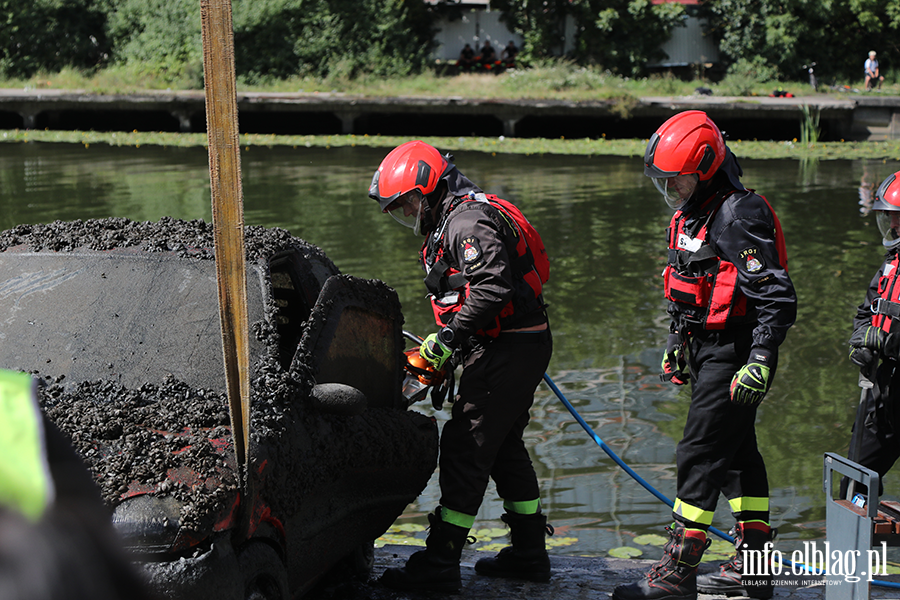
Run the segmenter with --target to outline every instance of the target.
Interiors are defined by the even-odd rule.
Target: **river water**
[[[551,259],[551,277],[545,289],[554,335],[554,354],[548,373],[602,440],[654,487],[671,499],[675,493],[674,451],[689,404],[689,391],[659,382],[659,364],[668,326],[660,278],[665,256],[664,231],[671,213],[641,170],[641,158],[491,155],[457,151],[459,169],[482,187],[517,203],[542,234]],[[851,318],[883,256],[878,233],[864,200],[884,177],[900,168],[900,163],[888,161],[833,161],[743,160],[744,183],[765,195],[779,213],[787,240],[790,270],[799,297],[799,317],[781,350],[777,379],[758,413],[758,440],[769,470],[773,525],[779,527],[779,550],[801,549],[803,541],[824,539],[823,452],[845,454],[859,393],[857,373],[846,357]],[[241,151],[246,224],[279,227],[322,247],[344,273],[384,280],[399,292],[406,320],[405,328],[422,335],[435,330],[416,259],[419,239],[379,211],[366,194],[371,175],[387,151],[364,148],[321,149],[252,147]],[[122,147],[41,144],[0,144],[0,229],[18,224],[115,216],[141,220],[211,218],[206,149]],[[558,533],[550,540],[556,553],[601,555],[624,545],[647,551],[633,537],[658,532],[670,521],[670,509],[631,479],[589,437],[546,386],[539,387],[527,438],[542,486],[544,508]],[[440,498],[435,476],[421,497],[398,521],[399,529],[419,529]],[[502,507],[491,486],[476,523],[482,549],[498,534]],[[713,524],[724,532],[732,523],[723,498]],[[900,475],[888,475],[885,493],[898,496]],[[415,408],[432,414],[428,401]],[[658,549],[644,554],[655,559]]]

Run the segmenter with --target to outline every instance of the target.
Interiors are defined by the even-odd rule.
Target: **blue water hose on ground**
[[[572,415],[589,435],[606,454],[638,483],[657,498],[671,508],[674,508],[674,502],[653,487],[625,463],[619,456],[615,454],[584,420],[571,403],[565,397],[546,372],[543,377],[547,384]],[[710,531],[725,540],[734,543],[733,537],[711,526]]]
[[[566,398],[546,372],[543,377],[545,382],[576,420],[601,449],[619,466],[644,488],[671,508],[675,507],[674,502],[653,487],[625,463],[619,456],[615,454],[584,420],[574,407]],[[798,563],[793,562],[782,557],[781,562],[791,568],[796,564],[809,573],[816,575],[824,574],[824,571]],[[900,584],[896,583],[876,580],[869,582],[873,585],[900,589]],[[725,540],[734,543],[733,537],[711,526],[708,530]]]

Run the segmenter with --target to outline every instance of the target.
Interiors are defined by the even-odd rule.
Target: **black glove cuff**
[[[749,363],[753,362],[768,366],[772,363],[776,352],[761,346],[757,346],[752,348],[747,362]]]
[[[667,336],[666,353],[671,355],[681,344],[681,339],[679,334],[675,333],[671,333]]]
[[[885,337],[882,353],[883,357],[894,359],[900,359],[900,336],[892,332]]]
[[[459,341],[457,334],[451,327],[445,326],[439,331],[437,336],[441,343],[445,345],[448,348],[452,350],[458,347]]]

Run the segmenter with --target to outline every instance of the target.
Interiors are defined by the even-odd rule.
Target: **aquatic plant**
[[[819,128],[820,113],[820,109],[811,109],[809,105],[803,104],[800,107],[802,114],[800,125],[801,131],[801,143],[806,146],[817,143],[821,132]]]

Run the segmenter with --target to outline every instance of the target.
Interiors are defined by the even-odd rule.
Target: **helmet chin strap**
[[[414,228],[415,235],[427,235],[433,228],[432,210],[426,199],[423,199],[423,203],[417,216]]]
[[[417,221],[415,231],[417,235],[426,235],[435,229],[437,224],[434,218],[435,207],[440,205],[442,200],[447,192],[441,193],[441,189],[445,190],[447,189],[439,185],[438,190],[427,196],[423,196],[423,209],[420,213],[419,218]]]
[[[713,182],[717,178],[715,177],[705,181],[699,181],[691,196],[687,199],[684,202],[681,209],[684,212],[689,212],[694,209],[702,209],[712,197],[707,194]]]

